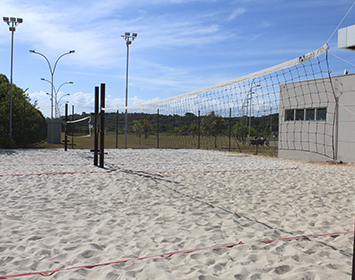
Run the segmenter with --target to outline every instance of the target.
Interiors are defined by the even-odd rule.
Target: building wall
[[[331,81],[327,78],[282,85],[280,87],[279,142],[279,157],[305,160],[328,161],[334,160],[348,162],[355,162],[355,96],[354,92],[355,86],[355,75],[346,75],[342,76],[333,77]],[[312,112],[314,113],[314,118],[311,120]],[[326,108],[326,115],[322,114]],[[336,116],[338,111],[339,116],[337,120]],[[302,112],[304,112],[303,117],[300,117]],[[292,112],[294,112],[294,116],[292,120],[292,116]],[[336,100],[338,98],[338,107]]]
[[[58,122],[54,121],[53,124],[53,141],[52,138],[52,121],[50,120],[48,121],[47,122],[47,139],[48,143],[61,144],[61,134],[62,122]]]
[[[337,77],[335,84],[336,89],[338,93],[339,107],[338,135],[338,139],[337,148],[338,149],[337,158],[338,161],[349,162],[355,162],[355,75],[347,75],[343,76]]]

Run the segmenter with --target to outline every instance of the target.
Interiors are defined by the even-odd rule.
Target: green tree
[[[144,133],[146,140],[148,137],[148,133],[151,129],[152,125],[145,119],[141,119],[139,120],[135,120],[133,121],[133,125],[132,130],[140,137],[142,136],[140,135]]]
[[[29,95],[22,89],[13,84],[12,109],[12,141],[10,141],[10,85],[9,81],[5,75],[0,74],[0,148],[6,148],[19,146],[24,144],[28,144],[38,142],[46,138],[46,134],[45,119],[42,113],[37,108],[37,102],[31,105]]]
[[[212,111],[202,119],[201,124],[201,130],[204,135],[209,136],[213,136],[215,139],[215,148],[217,148],[217,136],[223,133],[227,127],[227,125],[223,118],[221,116],[215,115],[215,111]]]
[[[248,126],[247,126],[244,124],[240,123],[236,123],[232,128],[232,135],[236,137],[237,139],[241,138],[241,141],[244,143],[246,143],[246,139],[249,132],[248,131]]]
[[[195,135],[198,130],[198,126],[195,122],[191,122],[193,123],[190,123],[189,129],[192,133],[193,137],[195,137]]]

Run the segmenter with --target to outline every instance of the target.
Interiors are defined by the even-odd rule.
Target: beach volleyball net
[[[91,121],[91,117],[90,116],[76,120],[70,121],[66,121],[66,126],[65,133],[67,136],[74,137],[90,137],[92,128]]]
[[[261,149],[276,154],[278,149],[308,151],[317,153],[333,158],[334,138],[335,102],[328,64],[328,44],[324,46],[314,51],[273,67],[213,86],[166,99],[139,105],[116,108],[102,108],[107,113],[115,110],[117,115],[118,131],[124,132],[125,109],[128,113],[128,134],[127,143],[128,147],[187,148],[202,148],[235,149],[241,152]],[[110,114],[106,114],[107,121]]]

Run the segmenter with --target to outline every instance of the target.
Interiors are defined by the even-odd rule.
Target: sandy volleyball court
[[[350,279],[351,271],[354,218],[355,165],[335,165],[285,160],[223,152],[198,150],[128,150],[107,150],[104,170],[93,165],[93,154],[86,150],[0,150],[0,279],[210,279]],[[60,270],[47,277],[35,273]],[[27,273],[34,275],[5,278],[9,276]],[[146,257],[150,258],[123,262],[117,261]],[[81,266],[92,266],[99,264],[108,264],[90,268]],[[305,238],[286,239],[301,236]],[[192,250],[185,253],[179,251]]]

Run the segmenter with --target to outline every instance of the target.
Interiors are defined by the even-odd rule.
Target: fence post
[[[24,148],[26,145],[26,100],[24,103]]]
[[[200,126],[201,122],[200,117],[200,110],[198,110],[198,149],[200,149]]]
[[[231,151],[231,122],[232,110],[230,107],[229,114],[229,151]]]
[[[116,127],[116,150],[118,147],[118,120],[119,116],[118,118],[119,114],[119,112],[117,109]]]
[[[159,149],[159,109],[157,109],[157,149]]]

